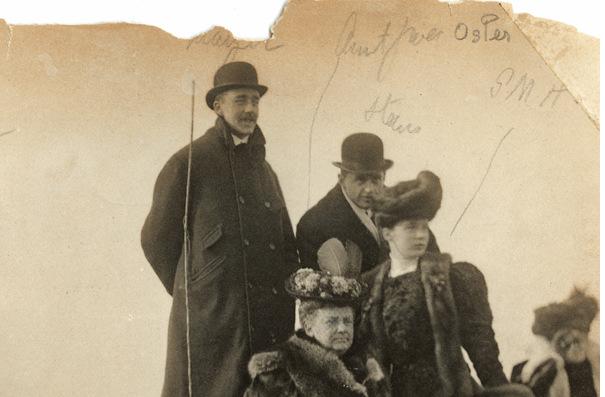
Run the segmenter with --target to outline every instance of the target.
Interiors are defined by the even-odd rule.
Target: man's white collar
[[[246,135],[244,138],[240,138],[233,134],[230,135],[232,136],[235,146],[237,146],[243,143],[245,144],[248,142],[249,136],[250,135]]]

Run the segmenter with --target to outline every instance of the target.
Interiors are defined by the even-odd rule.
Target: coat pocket
[[[212,248],[218,248],[214,246],[219,241],[223,234],[223,228],[222,224],[218,224],[201,239],[200,246],[200,257],[194,259],[192,270],[191,282],[195,282],[204,278],[222,265],[226,259],[226,253]]]
[[[216,269],[217,269],[225,262],[226,258],[226,254],[222,253],[211,260],[202,264],[201,269],[191,276],[191,283],[195,283],[203,279],[212,273]]]
[[[205,250],[209,248],[217,242],[223,234],[223,230],[222,223],[216,226],[211,230],[202,238],[201,245],[201,250]]]

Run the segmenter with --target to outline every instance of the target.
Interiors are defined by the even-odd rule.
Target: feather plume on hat
[[[392,226],[402,220],[417,219],[425,219],[432,220],[440,207],[442,198],[442,188],[439,178],[433,173],[429,171],[421,171],[415,180],[400,182],[392,187],[383,189],[383,190],[373,195],[373,200],[372,209],[377,215],[377,223],[381,226],[385,226],[385,222]]]
[[[352,277],[359,277],[361,272],[362,258],[362,253],[360,248],[353,242],[347,239],[346,246],[337,238],[331,238],[322,244],[317,253],[319,268],[335,276]]]
[[[581,290],[576,287],[568,299],[559,303],[553,303],[535,310],[535,320],[532,328],[532,332],[537,335],[542,335],[551,341],[557,331],[566,328],[576,329],[585,332],[589,332],[591,323],[599,310],[599,305],[597,301],[594,297],[589,296]]]

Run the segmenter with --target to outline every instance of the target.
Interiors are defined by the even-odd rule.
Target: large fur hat
[[[439,178],[430,171],[421,171],[415,180],[400,182],[394,186],[383,190],[373,195],[373,200],[372,209],[377,215],[377,221],[380,226],[388,219],[392,223],[396,223],[402,220],[415,219],[425,219],[432,220],[440,207],[442,196],[442,189]]]
[[[599,305],[596,299],[585,294],[585,292],[576,288],[567,300],[559,303],[553,303],[535,310],[535,320],[532,329],[532,333],[544,336],[551,341],[557,331],[566,328],[576,329],[585,332],[589,332],[591,323],[599,310]]]

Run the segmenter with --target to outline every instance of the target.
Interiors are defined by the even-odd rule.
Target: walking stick
[[[189,251],[190,253],[190,241],[188,227],[188,215],[190,183],[192,159],[192,147],[194,124],[195,92],[195,78],[192,81],[192,93],[191,116],[191,126],[189,148],[188,165],[186,191],[185,208],[185,213],[183,221],[184,231],[184,246],[183,250],[184,254],[184,271],[185,293],[186,317],[186,333],[188,372],[188,391],[189,397],[193,395],[192,389],[191,366],[190,332],[189,304],[188,283]]]

